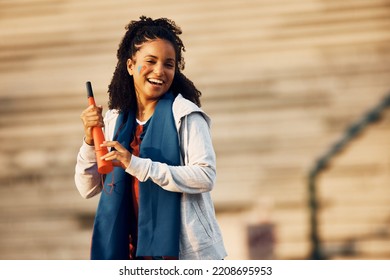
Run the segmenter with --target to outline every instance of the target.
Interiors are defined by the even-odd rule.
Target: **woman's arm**
[[[75,169],[75,182],[76,186],[82,197],[87,198],[92,197],[101,192],[102,187],[101,182],[101,177],[97,169],[96,156],[94,146],[89,145],[84,141],[81,147],[77,156],[77,161]]]
[[[201,113],[195,112],[182,119],[182,128],[180,131],[180,144],[185,155],[184,162],[185,166],[169,166],[166,164],[158,162],[154,162],[149,159],[140,158],[133,155],[126,171],[142,182],[150,179],[155,183],[168,191],[188,193],[192,194],[211,191],[214,185],[216,177],[216,158],[212,143],[209,127],[206,121]]]
[[[87,198],[92,197],[101,192],[102,188],[102,178],[97,169],[96,156],[95,149],[93,145],[88,145],[87,143],[88,139],[84,138],[83,144],[82,145],[77,156],[77,161],[75,169],[75,182],[76,186],[82,197]],[[116,119],[118,115],[117,111],[110,110],[106,112],[103,122],[104,124],[105,139],[111,139],[113,135]],[[85,129],[85,134],[89,133],[86,127],[88,122],[91,118],[101,121],[101,117],[96,118],[96,114],[102,115],[99,109],[95,115],[89,113],[87,108],[82,114],[81,117],[83,121]],[[96,125],[96,123],[90,122],[89,126],[92,125]],[[86,114],[87,116],[88,113],[90,118],[87,118]]]

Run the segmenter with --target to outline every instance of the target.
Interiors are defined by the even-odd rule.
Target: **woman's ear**
[[[130,57],[127,61],[127,70],[130,76],[132,76],[134,72],[134,63],[132,59]]]

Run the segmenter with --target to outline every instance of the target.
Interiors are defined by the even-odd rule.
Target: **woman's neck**
[[[150,101],[144,100],[142,101],[138,99],[137,102],[137,109],[136,118],[140,121],[147,121],[153,114],[158,101],[159,100],[154,100]]]

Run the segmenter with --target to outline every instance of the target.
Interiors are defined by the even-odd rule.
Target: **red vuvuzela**
[[[101,147],[100,145],[105,141],[103,132],[101,127],[96,126],[92,128],[92,133],[96,155],[98,167],[98,172],[102,174],[106,174],[111,172],[113,170],[113,166],[111,161],[108,161],[102,160],[99,158],[108,153],[108,151],[107,147]],[[89,105],[94,105],[96,106],[92,89],[92,84],[88,81],[86,84],[88,96],[88,101]]]

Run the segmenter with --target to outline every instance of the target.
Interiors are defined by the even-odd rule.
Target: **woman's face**
[[[176,64],[176,57],[175,50],[172,44],[168,41],[160,39],[155,39],[143,43],[132,59],[128,59],[127,64],[128,73],[133,76],[135,89],[138,100],[142,102],[149,101],[153,101],[157,100],[168,91],[173,81]]]

